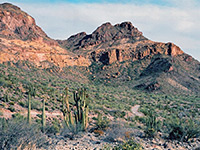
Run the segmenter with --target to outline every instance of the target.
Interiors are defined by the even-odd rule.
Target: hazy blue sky
[[[35,18],[36,22],[51,38],[60,39],[66,39],[70,36],[79,32],[85,31],[89,34],[93,32],[97,27],[106,22],[110,22],[113,24],[120,23],[126,21],[131,21],[133,25],[139,29],[148,38],[155,41],[166,42],[173,42],[182,48],[186,53],[190,54],[197,59],[200,60],[200,41],[199,43],[200,35],[200,0],[120,0],[50,0],[12,0],[4,1],[0,0],[1,3],[6,2],[10,2],[19,6],[23,10]]]

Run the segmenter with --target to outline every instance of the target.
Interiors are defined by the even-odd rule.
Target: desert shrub
[[[38,148],[40,147],[46,142],[46,138],[45,137],[41,132],[38,126],[35,124],[28,125],[25,120],[21,118],[16,116],[17,117],[7,120],[3,118],[0,119],[0,149],[18,149],[16,148],[23,149],[27,148],[29,149],[34,147]]]
[[[104,130],[108,128],[109,124],[109,120],[106,116],[102,117],[102,116],[99,112],[98,117],[96,123],[96,128],[99,129]]]
[[[52,123],[47,125],[45,130],[46,132],[46,134],[55,134],[60,132],[61,126],[61,125],[58,119],[54,118],[52,122],[50,122]]]
[[[6,105],[4,103],[0,103],[0,108],[5,108]]]
[[[70,137],[68,138],[72,139],[76,136],[80,135],[83,131],[81,124],[78,123],[76,126],[71,126],[70,128],[65,125],[67,124],[63,122],[63,127],[60,131],[60,134],[65,137]]]
[[[135,119],[139,119],[137,120],[142,123],[145,124],[146,122],[146,118],[144,117],[139,117],[138,115],[138,118],[136,117]]]
[[[134,139],[131,139],[127,141],[122,144],[119,145],[113,148],[115,150],[142,150],[142,146],[136,142],[135,143]]]
[[[16,103],[12,102],[9,102],[10,105],[14,105]]]
[[[12,114],[12,118],[15,118],[20,120],[24,120],[25,119],[24,116],[19,113],[14,113],[16,114]]]
[[[42,104],[41,101],[33,99],[32,97],[31,100],[32,98],[31,103],[31,109],[35,109],[40,111],[41,109]],[[28,101],[26,101],[24,105],[22,101],[20,104],[22,107],[25,107],[23,106],[28,107]]]
[[[9,102],[10,100],[10,98],[8,94],[5,94],[4,97],[3,101],[5,102]]]
[[[13,106],[9,106],[8,109],[9,110],[12,112],[15,112],[15,108]]]
[[[41,102],[37,100],[32,99],[31,104],[31,109],[33,109],[40,110],[41,108]]]
[[[145,136],[149,138],[151,138],[155,136],[157,132],[160,128],[161,122],[157,120],[156,112],[155,112],[151,109],[149,109],[148,112],[147,116],[145,120],[145,125],[146,127],[144,131],[145,132]]]
[[[110,124],[110,126],[108,130],[107,131],[107,135],[105,139],[105,140],[113,142],[120,138],[123,139],[125,136],[125,132],[128,130],[124,127],[123,123],[117,122],[112,122],[114,123]]]
[[[128,127],[124,125],[124,122],[112,122],[109,126],[108,130],[106,131],[106,135],[105,140],[111,142],[126,140],[128,140],[135,136],[137,136],[141,133],[138,133],[138,130],[133,129],[135,128]]]
[[[20,106],[25,107],[26,105],[24,102],[20,101],[19,104]]]
[[[142,108],[140,108],[140,113],[141,111],[144,115],[148,115],[149,111],[148,108],[144,107]]]
[[[171,119],[167,121],[166,126],[168,129],[169,138],[173,140],[187,141],[193,138],[196,138],[200,136],[200,127],[199,129],[200,124],[191,119],[188,119],[170,118]]]

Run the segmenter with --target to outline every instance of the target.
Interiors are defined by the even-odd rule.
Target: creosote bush
[[[47,141],[46,142],[46,137],[41,133],[40,128],[37,124],[33,123],[30,126],[23,117],[19,115],[15,115],[14,118],[7,120],[4,118],[0,118],[0,149],[4,150],[9,149],[17,149],[17,148],[21,149],[25,149],[25,148],[29,149],[34,148],[38,148],[44,145]]]

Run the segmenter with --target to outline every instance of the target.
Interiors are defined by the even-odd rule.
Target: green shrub
[[[3,112],[0,111],[0,116],[3,116]]]
[[[146,127],[144,131],[145,132],[145,136],[151,138],[155,136],[157,132],[160,128],[160,123],[157,119],[156,113],[151,109],[149,109],[148,113],[148,117],[147,115],[145,122]]]
[[[19,104],[20,106],[25,107],[26,105],[24,102],[20,101]]]
[[[9,106],[8,109],[9,110],[12,112],[15,112],[15,108],[13,106]]]
[[[54,119],[51,124],[47,125],[45,130],[47,134],[55,134],[60,132],[61,126],[61,125],[58,119],[54,118]]]
[[[173,118],[175,119],[170,119],[167,123],[166,125],[168,129],[169,138],[173,140],[187,141],[193,138],[196,138],[200,136],[200,127],[199,129],[200,124],[195,122],[194,120],[190,119],[185,119]]]
[[[142,150],[142,146],[134,141],[134,139],[131,139],[126,142],[122,144],[115,147],[114,146],[114,150]]]
[[[99,129],[104,130],[108,128],[109,124],[109,119],[105,116],[106,117],[102,117],[102,116],[99,112],[98,117],[96,123],[96,128]]]

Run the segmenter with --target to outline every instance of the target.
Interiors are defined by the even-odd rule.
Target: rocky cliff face
[[[24,12],[18,7],[8,3],[0,4],[0,59],[0,63],[4,62],[9,61],[28,60],[34,62],[38,66],[44,67],[48,67],[48,65],[43,66],[44,62],[53,63],[61,68],[67,65],[70,66],[78,65],[83,66],[87,66],[91,63],[84,58],[73,54],[68,52],[60,47],[56,41],[48,37],[42,29],[36,25],[35,20],[31,16]]]
[[[160,54],[168,55],[174,57],[183,54],[183,51],[177,46],[172,43],[163,43],[155,42],[151,41],[144,37],[142,33],[129,22],[122,22],[124,23],[114,25],[114,26],[108,23],[103,24],[95,30],[92,34],[88,35],[84,32],[72,36],[67,40],[62,41],[58,41],[64,48],[68,48],[75,53],[82,55],[90,59],[91,62],[97,62],[97,61],[101,62],[105,65],[111,64],[115,62],[120,62],[128,60],[132,60],[133,61],[142,59],[148,57],[150,58],[155,55]]]
[[[94,61],[99,61],[106,65],[111,64],[118,61],[119,62],[125,61],[128,60],[133,60],[131,61],[139,60],[145,58],[150,58],[155,55],[161,54],[175,57],[175,56],[183,54],[183,51],[177,46],[172,43],[160,43],[150,42],[146,42],[144,43],[140,42],[136,44],[129,44],[133,46],[131,47],[125,47],[121,48],[122,45],[118,46],[105,50],[96,50],[92,52],[91,51],[91,56]]]

